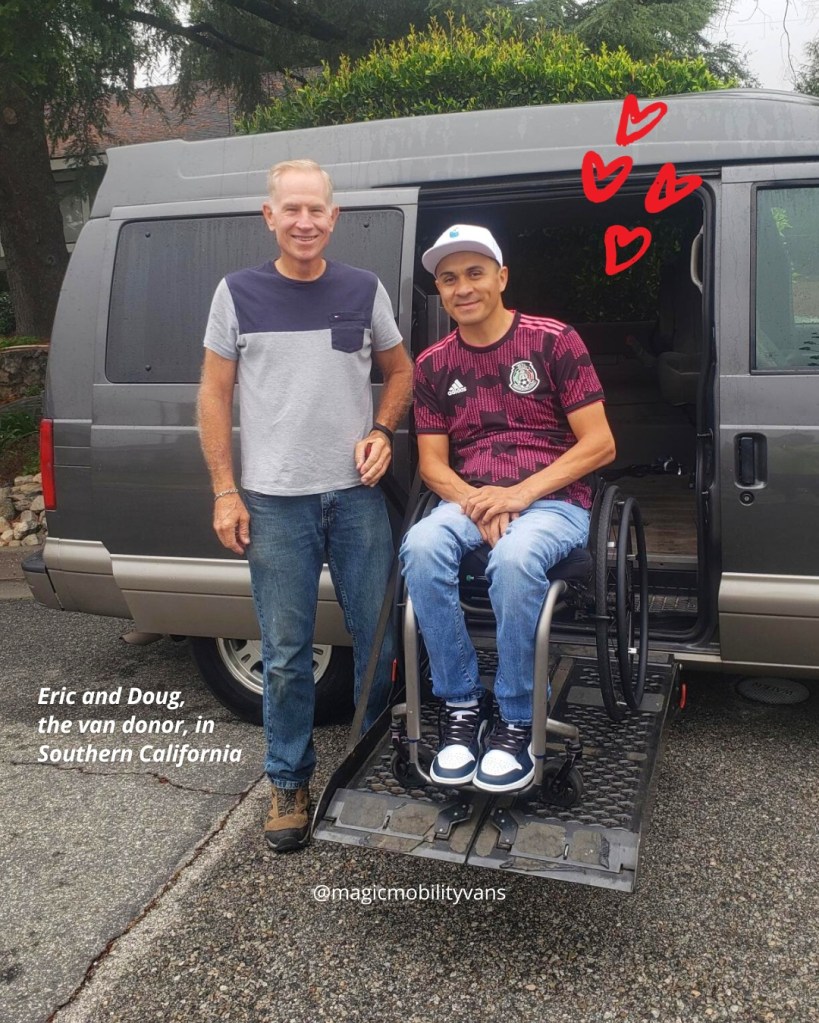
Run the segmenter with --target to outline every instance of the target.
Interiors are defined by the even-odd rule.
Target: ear
[[[336,224],[340,211],[340,207],[336,205],[331,209],[330,220],[330,225],[329,230],[332,232]]]
[[[499,269],[499,273],[500,289],[501,293],[505,291],[508,281],[508,269],[505,265]]]
[[[265,201],[262,206],[262,213],[268,228],[270,231],[275,232],[276,227],[275,216],[271,203],[269,201]]]

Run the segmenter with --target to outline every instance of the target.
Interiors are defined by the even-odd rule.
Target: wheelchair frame
[[[555,719],[549,715],[549,673],[552,620],[560,602],[571,600],[579,612],[593,619],[601,690],[605,709],[612,721],[620,721],[631,711],[637,711],[642,701],[648,654],[648,571],[645,539],[639,507],[634,497],[623,495],[617,486],[596,481],[586,558],[566,558],[549,570],[550,585],[536,626],[532,730],[532,751],[536,766],[532,783],[514,794],[518,797],[538,788],[544,801],[567,808],[581,799],[585,786],[576,765],[583,755],[578,727]],[[429,761],[422,761],[421,678],[421,638],[411,600],[402,581],[398,605],[403,608],[401,631],[406,702],[392,706],[391,739],[393,750],[392,770],[397,780],[430,786]],[[551,733],[565,739],[565,757],[546,759],[547,736]],[[420,498],[409,524],[427,515],[438,498],[428,493]],[[466,615],[492,622],[492,611],[465,602],[462,595],[461,603]]]

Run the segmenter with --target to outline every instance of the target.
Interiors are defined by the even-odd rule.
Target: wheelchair
[[[576,632],[594,633],[602,704],[611,721],[618,722],[641,707],[648,659],[648,569],[642,517],[636,499],[623,493],[617,486],[595,478],[588,546],[576,549],[547,572],[550,583],[536,628],[532,740],[535,774],[529,786],[514,793],[515,799],[536,793],[543,802],[566,809],[581,801],[585,787],[577,765],[584,751],[577,726],[555,719],[551,712],[558,695],[550,681],[550,639],[556,613]],[[399,784],[410,789],[433,786],[428,770],[437,750],[437,741],[424,726],[423,696],[429,693],[428,666],[412,603],[402,579],[398,584],[399,635],[406,699],[390,708],[391,772]],[[494,617],[489,599],[486,570],[489,548],[486,544],[462,558],[459,576],[460,600],[470,636],[478,653],[494,649]],[[410,519],[410,526],[421,519],[439,502],[435,493],[423,492]],[[546,758],[549,734],[564,740],[564,756]],[[482,671],[482,684],[492,687]]]

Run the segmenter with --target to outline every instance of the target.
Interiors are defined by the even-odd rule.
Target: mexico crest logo
[[[540,383],[538,375],[532,362],[527,360],[516,362],[511,368],[509,384],[510,388],[517,393],[522,394],[527,394],[535,390]]]

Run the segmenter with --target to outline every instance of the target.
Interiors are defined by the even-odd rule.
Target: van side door
[[[819,163],[725,168],[723,175],[719,270],[719,433],[722,572],[718,600],[722,660],[743,664],[819,669]]]

